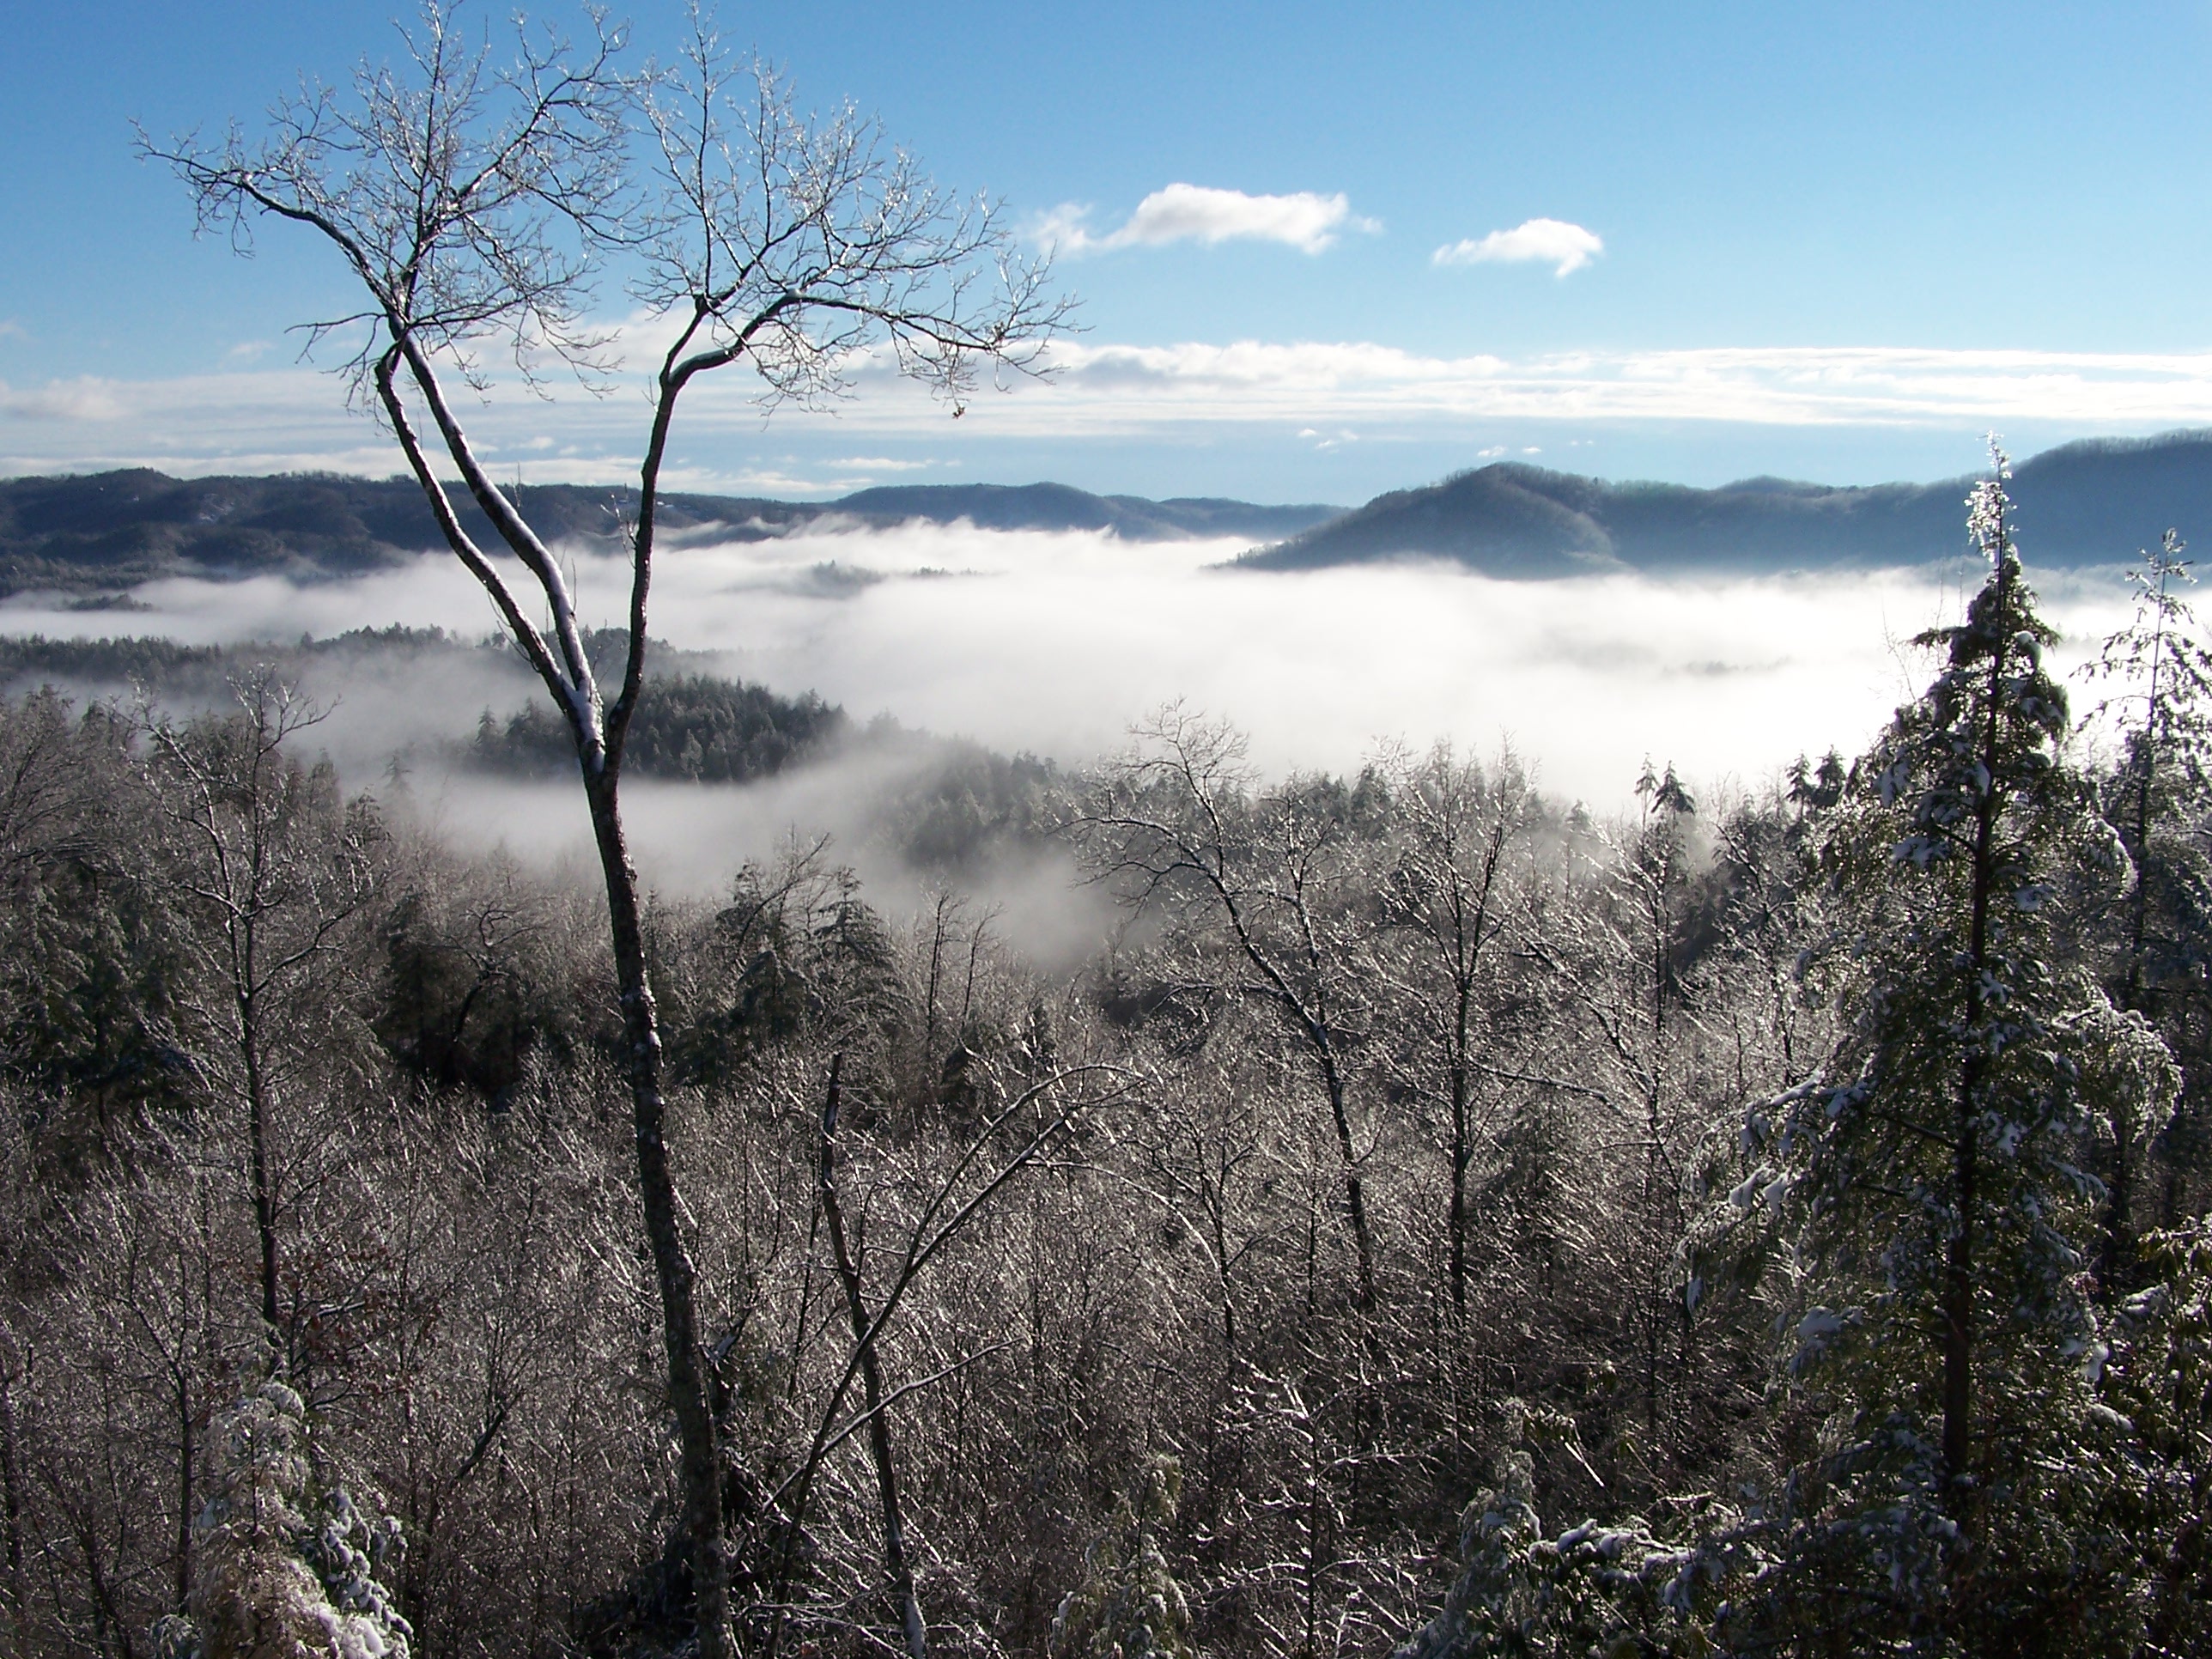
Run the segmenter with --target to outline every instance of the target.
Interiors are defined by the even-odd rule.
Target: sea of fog
[[[1121,747],[1129,725],[1171,699],[1241,726],[1263,771],[1353,768],[1381,744],[1449,741],[1477,755],[1510,742],[1549,793],[1609,812],[1624,804],[1647,757],[1707,788],[1760,785],[1801,753],[1856,752],[1931,670],[1911,636],[1959,617],[1971,572],[1667,578],[1621,574],[1548,582],[1504,582],[1436,564],[1267,574],[1218,568],[1242,543],[1129,544],[1096,533],[1001,532],[915,525],[890,532],[820,527],[781,539],[669,550],[659,562],[652,599],[653,633],[678,647],[718,653],[723,672],[841,703],[859,722],[886,712],[905,725],[1078,763]],[[52,635],[158,634],[191,642],[292,639],[397,623],[482,635],[495,624],[487,600],[451,559],[428,556],[404,568],[349,582],[167,580],[137,590],[137,612],[71,611],[27,594],[0,604],[0,630]],[[659,787],[639,841],[648,878],[684,888],[720,884],[740,853],[756,854],[793,829],[836,828],[842,799],[866,781],[818,778],[744,791]],[[511,676],[475,684],[459,669],[425,682],[399,676],[338,689],[339,707],[322,736],[343,769],[360,780],[410,737],[466,735],[484,705],[514,708],[528,690]],[[2031,574],[2063,640],[2056,665],[2072,670],[2128,615],[2129,596],[2118,569]],[[582,818],[571,790],[519,788],[495,811],[455,810],[523,851],[552,857],[582,848]],[[614,562],[574,555],[569,566],[592,620],[613,622],[622,611],[624,572]]]

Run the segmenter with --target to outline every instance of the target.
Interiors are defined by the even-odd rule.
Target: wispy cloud
[[[1577,224],[1547,217],[1532,218],[1510,229],[1493,231],[1480,239],[1466,239],[1436,249],[1431,262],[1440,266],[1494,263],[1540,263],[1553,265],[1555,276],[1561,277],[1586,266],[1604,250],[1601,237]]]
[[[1123,225],[1103,235],[1093,234],[1085,225],[1091,209],[1067,204],[1047,215],[1034,229],[1035,239],[1067,254],[1194,240],[1210,245],[1229,240],[1257,240],[1280,243],[1314,255],[1334,245],[1340,230],[1379,232],[1380,222],[1352,215],[1346,196],[1305,191],[1280,195],[1255,194],[1177,182],[1146,196]]]
[[[1248,342],[1150,347],[1074,343],[1055,349],[1058,380],[1019,399],[977,399],[970,421],[1030,431],[1127,431],[1185,422],[1341,423],[1376,429],[1442,420],[1686,421],[1799,426],[1950,427],[2055,423],[2083,432],[2212,424],[2212,353],[2112,354],[1893,348],[1733,348],[1650,352],[1564,352],[1512,359],[1488,355],[1438,358],[1369,342]]]
[[[43,387],[18,389],[0,381],[0,417],[47,422],[70,422],[112,420],[123,412],[125,404],[117,395],[118,382],[86,376],[50,382]]]
[[[10,318],[0,318],[0,339],[14,338],[24,339],[28,337],[27,332],[19,322]]]
[[[1000,441],[1175,437],[1210,428],[1360,434],[1370,441],[1468,428],[1481,430],[1531,422],[1720,422],[1798,427],[2139,432],[2212,423],[2212,353],[2115,354],[1873,347],[1735,349],[1438,356],[1361,340],[1134,345],[1075,340],[1053,348],[1052,380],[970,400],[957,434]],[[289,368],[159,380],[81,378],[30,387],[0,382],[0,475],[146,465],[183,475],[322,468],[381,476],[398,470],[398,452],[373,422],[345,408],[341,387],[328,375]],[[901,447],[951,441],[944,408],[901,379],[888,359],[856,362],[853,397],[828,410],[786,410],[775,418],[776,454],[762,454],[763,417],[742,375],[700,383],[686,402],[668,481],[671,488],[812,495],[854,489],[904,470]],[[624,384],[607,398],[495,398],[471,414],[471,429],[501,467],[526,466],[527,478],[613,483],[634,477],[642,405]]]

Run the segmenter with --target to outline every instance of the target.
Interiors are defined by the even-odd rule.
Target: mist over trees
[[[716,1443],[731,1640],[746,1651],[1115,1653],[2194,1652],[2204,1640],[2208,1284],[2203,688],[2179,549],[2148,556],[2139,618],[2107,647],[2119,748],[2096,760],[2040,662],[2047,641],[1995,484],[1977,511],[1990,575],[1960,623],[1930,636],[1928,688],[1859,758],[1802,765],[1765,791],[1714,797],[1655,764],[1613,820],[1547,798],[1521,757],[1383,750],[1355,776],[1261,777],[1218,720],[1167,709],[1111,764],[1031,775],[1022,811],[1116,899],[1122,921],[1074,966],[1028,960],[956,882],[919,906],[883,909],[824,843],[740,869],[716,902],[649,899],[641,911]],[[675,1654],[697,1643],[696,1573],[677,1476],[658,1291],[633,1195],[623,1021],[600,899],[442,841],[389,785],[352,793],[312,760],[317,710],[271,677],[239,673],[228,709],[185,716],[32,692],[0,716],[8,1291],[0,1341],[0,1584],[11,1652],[311,1652]]]

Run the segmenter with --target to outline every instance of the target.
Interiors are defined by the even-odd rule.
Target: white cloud
[[[1187,423],[1286,422],[1297,427],[1341,424],[1380,430],[1454,419],[1487,422],[1538,421],[1713,422],[1807,426],[1968,428],[2054,425],[2082,434],[2212,424],[2212,353],[2112,354],[1898,348],[1769,348],[1439,357],[1368,342],[1262,342],[1136,346],[1074,342],[1053,351],[1059,378],[1017,398],[977,398],[967,418],[976,428],[1028,434],[1125,433]]]
[[[958,434],[1006,442],[1138,437],[1173,442],[1206,429],[1265,428],[1327,437],[1354,430],[1371,443],[1463,425],[1478,444],[1533,422],[1718,422],[1786,426],[2050,432],[2057,437],[2212,425],[2212,352],[2150,354],[1802,347],[1442,357],[1361,340],[1120,344],[1079,339],[1058,343],[1047,356],[1055,378],[970,400]],[[155,380],[79,378],[33,387],[0,382],[0,476],[146,465],[179,475],[324,469],[383,477],[399,470],[398,453],[374,422],[346,409],[340,382],[309,369],[289,368]],[[826,410],[785,410],[774,421],[780,455],[762,456],[763,417],[742,374],[703,381],[688,396],[665,481],[672,489],[756,493],[838,493],[887,476],[902,446],[950,442],[945,407],[898,377],[888,358],[856,363],[853,397]],[[550,404],[507,392],[469,412],[471,432],[501,468],[526,464],[529,480],[617,483],[633,479],[644,406],[634,376],[609,397],[564,396]],[[556,452],[530,447],[550,434]]]
[[[1494,231],[1480,239],[1468,239],[1436,249],[1431,261],[1437,265],[1531,262],[1553,264],[1559,278],[1584,267],[1603,251],[1603,241],[1596,234],[1571,222],[1545,217],[1531,219],[1511,229]]]
[[[21,324],[13,319],[0,318],[0,339],[15,338],[26,340],[28,337],[27,332]]]
[[[70,380],[51,381],[44,387],[17,390],[0,381],[0,416],[45,422],[112,422],[125,412],[125,404],[118,394],[123,384],[91,376],[81,376]]]
[[[1928,571],[1669,580],[1626,574],[1544,584],[1495,580],[1444,566],[1390,566],[1269,576],[1207,568],[1241,550],[1237,542],[1143,544],[1091,533],[995,532],[912,524],[883,533],[829,527],[761,543],[688,546],[659,565],[653,631],[678,646],[722,652],[728,669],[788,693],[815,689],[860,720],[886,709],[907,724],[1078,762],[1120,743],[1125,725],[1172,696],[1251,726],[1255,755],[1268,769],[1354,766],[1378,738],[1450,738],[1479,753],[1507,731],[1560,795],[1623,805],[1644,755],[1674,760],[1693,778],[1761,777],[1800,751],[1861,748],[1923,666],[1893,653],[1892,641],[1957,616],[1957,582]],[[295,637],[394,621],[489,629],[492,612],[457,561],[436,556],[351,582],[149,583],[131,627],[186,640]],[[465,738],[482,706],[514,707],[531,690],[510,674],[511,692],[454,683],[356,690],[318,738],[368,782],[400,736],[383,724],[401,704],[428,726]],[[2046,612],[2070,641],[2055,654],[2063,672],[2124,619],[2127,592],[2107,574],[2038,572]],[[671,859],[722,858],[690,890],[712,890],[741,857],[768,850],[794,817],[805,828],[812,808],[787,802],[762,811],[756,840],[648,839],[640,859],[655,885],[679,879]],[[23,594],[0,603],[0,631],[69,635],[112,630],[113,614],[70,612]],[[589,619],[614,621],[627,598],[622,565],[579,550],[574,566]],[[798,578],[832,561],[889,578],[836,596]],[[520,838],[551,831],[532,816],[513,831]],[[924,580],[904,575],[925,568],[969,574]],[[570,807],[563,835],[588,833]]]
[[[1146,197],[1123,226],[1105,235],[1094,235],[1085,227],[1090,209],[1067,204],[1045,216],[1032,230],[1035,239],[1066,254],[1194,240],[1211,245],[1234,239],[1279,242],[1314,255],[1333,245],[1340,230],[1380,231],[1378,222],[1351,215],[1346,196],[1304,191],[1282,195],[1259,195],[1176,182]]]

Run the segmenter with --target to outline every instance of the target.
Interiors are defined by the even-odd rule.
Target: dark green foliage
[[[496,1106],[506,1107],[533,1064],[553,1066],[573,1060],[590,1034],[565,981],[571,969],[557,957],[561,938],[542,900],[507,873],[491,889],[418,886],[398,895],[384,918],[385,987],[374,1030],[398,1065],[431,1088],[467,1088]]]
[[[841,737],[847,727],[843,713],[810,694],[797,699],[785,699],[759,686],[691,675],[650,680],[631,727],[624,763],[637,775],[717,783],[745,782],[775,775],[796,760],[820,752]],[[477,763],[497,769],[549,775],[574,770],[574,746],[566,724],[540,701],[533,701],[501,724],[486,713],[470,753]]]
[[[877,1061],[911,1018],[894,945],[880,916],[860,897],[859,884],[848,872],[826,865],[818,847],[774,867],[747,865],[733,882],[731,902],[713,918],[688,994],[672,1007],[668,1022],[671,1079],[694,1086],[730,1086],[765,1052],[809,1036],[872,1052]]]
[[[96,709],[78,719],[63,699],[44,691],[17,703],[0,703],[0,872],[8,900],[0,917],[0,1069],[19,1088],[25,1109],[46,1124],[46,1152],[76,1174],[110,1156],[113,1128],[149,1109],[175,1109],[197,1095],[198,1069],[179,1041],[173,997],[184,963],[173,894],[145,860],[140,829],[131,813],[130,732],[109,711]]]

